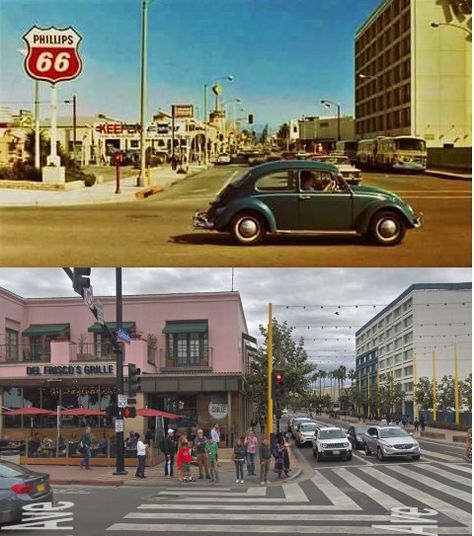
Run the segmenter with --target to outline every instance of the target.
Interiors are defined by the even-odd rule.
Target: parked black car
[[[364,449],[365,443],[364,444],[363,434],[367,432],[369,426],[361,425],[362,426],[356,425],[358,426],[353,426],[349,428],[347,433],[349,441],[351,442],[353,449],[358,450]]]

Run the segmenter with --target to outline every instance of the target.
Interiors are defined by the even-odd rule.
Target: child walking
[[[177,457],[177,464],[180,476],[179,480],[182,482],[187,482],[194,481],[190,474],[190,468],[192,460],[191,449],[186,438],[184,438],[181,443],[181,446],[178,452]]]
[[[236,483],[244,483],[244,479],[243,469],[245,461],[246,454],[246,450],[244,445],[242,439],[238,438],[236,442],[232,456],[232,458],[235,464],[236,470]]]
[[[209,470],[211,478],[211,482],[215,483],[219,483],[219,477],[217,461],[218,445],[213,439],[209,439],[205,446],[205,452],[207,455]]]

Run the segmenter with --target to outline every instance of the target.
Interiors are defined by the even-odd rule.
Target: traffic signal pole
[[[270,446],[271,444],[271,438],[273,431],[273,411],[272,388],[271,384],[272,380],[273,357],[272,346],[273,329],[272,328],[272,304],[269,303],[268,319],[267,342],[267,431],[267,438]]]
[[[117,456],[116,454],[116,471],[112,474],[117,475],[123,475],[128,474],[124,466],[124,408],[119,406],[117,417],[115,423]],[[123,317],[122,294],[122,268],[116,268],[116,322],[117,330],[122,329]],[[117,399],[124,394],[123,361],[123,344],[117,342],[116,361],[116,377]]]

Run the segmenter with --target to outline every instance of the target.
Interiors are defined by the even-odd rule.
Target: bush
[[[5,166],[0,168],[0,180],[14,180],[37,181],[42,181],[41,171],[26,162],[16,161],[13,165],[9,167]]]
[[[427,423],[427,426],[435,428],[446,429],[456,431],[467,432],[467,431],[470,427],[470,425],[466,425],[462,424],[457,425],[457,424],[444,421],[440,422],[433,422]]]
[[[88,173],[90,174],[83,174],[84,176],[85,187],[90,187],[94,185],[96,182],[96,178],[94,174]]]

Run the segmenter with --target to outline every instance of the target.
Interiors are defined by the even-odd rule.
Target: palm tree
[[[319,372],[319,394],[321,399],[322,397],[322,387],[321,385],[323,378],[325,381],[328,375],[326,371],[322,370],[320,371]]]

